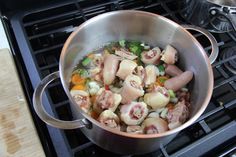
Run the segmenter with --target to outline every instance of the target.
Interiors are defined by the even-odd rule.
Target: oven
[[[158,14],[166,17],[180,24],[188,24],[182,16],[183,8],[183,0],[178,1],[174,0],[90,0],[46,1],[45,0],[35,1],[25,0],[20,3],[12,0],[6,2],[1,2],[1,17],[10,45],[21,81],[23,85],[25,94],[29,103],[29,107],[39,136],[46,155],[54,157],[86,157],[123,156],[105,150],[95,145],[85,137],[79,129],[71,130],[62,130],[47,125],[39,119],[33,110],[32,97],[34,89],[37,85],[44,77],[53,72],[58,71],[59,59],[61,50],[66,39],[75,28],[87,20],[95,16],[109,11],[130,9],[135,10],[141,10]],[[231,31],[223,33],[212,33],[216,40],[219,48],[219,54],[216,60],[212,65],[214,76],[214,88],[211,100],[203,115],[193,124],[189,127],[183,130],[168,144],[153,152],[148,154],[138,155],[135,157],[146,157],[193,156],[232,156],[236,155],[236,73],[236,33]],[[52,115],[63,120],[73,120],[74,117],[70,107],[68,99],[59,80],[57,80],[48,86],[43,102],[47,111]],[[211,49],[210,43],[206,37],[199,32],[191,31],[207,52],[210,53]]]

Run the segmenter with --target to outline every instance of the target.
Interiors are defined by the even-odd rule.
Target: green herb
[[[78,73],[81,77],[86,78],[90,75],[89,74],[87,70],[83,69],[77,69],[73,71],[73,75],[74,74]]]
[[[170,98],[175,98],[176,96],[173,90],[168,90],[168,92],[170,96]]]
[[[159,79],[160,83],[164,83],[167,79],[166,78],[162,78],[160,77]]]
[[[121,40],[120,39],[119,44],[121,47],[125,47],[126,43],[126,41],[125,40]]]
[[[82,62],[83,67],[84,66],[87,66],[92,60],[89,58],[85,58]]]
[[[164,72],[165,70],[165,69],[164,65],[159,65],[157,66],[160,72]]]
[[[134,42],[129,42],[128,45],[129,50],[136,55],[140,57],[141,54],[143,50],[143,47],[142,47],[140,42],[132,41]]]

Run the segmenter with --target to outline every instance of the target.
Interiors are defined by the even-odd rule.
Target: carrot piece
[[[157,77],[156,82],[156,84],[160,86],[164,86],[165,81],[169,79],[168,77],[164,76],[159,76],[161,77]]]
[[[167,110],[171,110],[174,109],[174,104],[173,103],[169,103],[165,106],[169,109]]]
[[[99,116],[99,114],[94,111],[91,111],[90,116],[95,119],[97,119]]]
[[[95,53],[91,53],[87,55],[88,58],[93,59],[95,55],[93,54]]]
[[[86,80],[87,79],[82,78],[79,74],[73,74],[71,80],[72,83],[76,85],[77,84],[85,84]]]
[[[82,84],[78,84],[74,86],[73,86],[71,90],[86,90],[86,86]]]

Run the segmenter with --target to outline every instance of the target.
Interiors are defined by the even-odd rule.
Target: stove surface
[[[16,60],[18,60],[19,69],[24,78],[24,83],[26,92],[32,105],[31,99],[33,90],[43,77],[51,73],[58,70],[59,60],[61,50],[64,43],[67,38],[74,29],[85,21],[99,14],[115,10],[133,9],[146,11],[162,15],[181,24],[187,24],[181,15],[182,1],[168,0],[163,1],[159,0],[87,0],[85,1],[69,1],[45,6],[17,12],[8,16],[6,21],[12,41],[11,45],[15,51]],[[234,52],[231,57],[224,57],[224,50],[234,46],[236,43],[233,39],[231,33],[224,33],[222,34],[213,34],[217,41],[220,51],[219,56],[212,66],[214,74],[214,91],[210,102],[205,112],[194,124],[180,132],[175,139],[166,146],[164,146],[155,152],[137,156],[141,157],[182,156],[198,156],[227,155],[235,153],[236,145],[236,84],[236,75],[229,70],[225,65],[235,62],[236,56]],[[47,126],[39,120],[32,110],[32,112],[35,122],[37,128],[46,152],[50,156],[67,157],[71,156],[80,157],[86,157],[121,156],[110,152],[106,151],[90,142],[81,132],[79,129],[75,130],[62,130]],[[57,80],[50,85],[43,100],[46,110],[52,115],[64,120],[72,120],[73,118],[68,99],[59,80]],[[191,32],[197,39],[209,54],[211,48],[210,44],[206,37],[196,32]]]

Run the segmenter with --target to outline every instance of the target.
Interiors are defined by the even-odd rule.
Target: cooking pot
[[[186,29],[174,22],[164,17],[151,13],[139,11],[130,11],[115,11],[99,15],[87,21],[78,27],[69,37],[63,47],[60,58],[59,71],[51,74],[44,78],[39,84],[35,90],[33,97],[33,103],[35,111],[43,121],[52,126],[63,129],[71,129],[80,128],[83,133],[94,143],[103,148],[110,151],[122,154],[141,154],[151,152],[157,150],[161,145],[165,145],[176,136],[178,132],[194,123],[201,115],[207,106],[212,94],[213,86],[213,74],[210,62],[203,48],[198,42]],[[163,133],[155,134],[131,134],[112,129],[108,127],[104,126],[81,110],[75,102],[70,94],[69,89],[70,78],[73,70],[79,61],[88,53],[106,43],[119,40],[121,39],[143,41],[146,43],[164,48],[169,43],[179,51],[179,58],[178,66],[185,70],[190,70],[194,73],[194,77],[189,88],[191,91],[191,112],[189,120],[179,127]],[[71,106],[74,116],[78,119],[73,121],[63,121],[50,116],[45,110],[42,104],[42,99],[43,93],[47,85],[54,80],[60,77],[64,89],[71,103]]]
[[[208,29],[210,31],[218,33],[228,32],[233,30],[236,31],[236,1],[234,0],[185,0],[184,3],[184,8],[182,12],[182,16],[189,22],[192,24]]]

